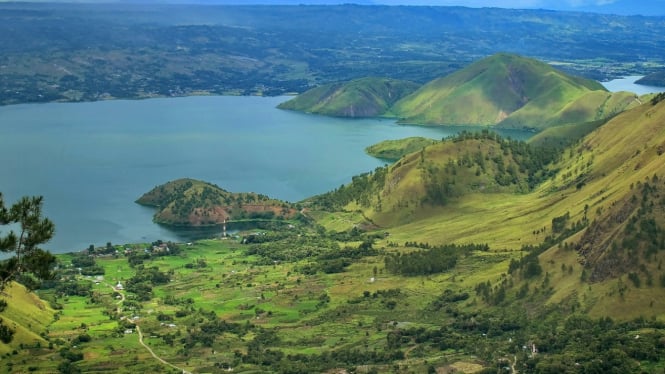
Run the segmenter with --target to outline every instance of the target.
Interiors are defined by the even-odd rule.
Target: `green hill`
[[[437,142],[436,140],[422,137],[411,137],[407,138],[394,140],[386,140],[370,146],[365,149],[366,153],[374,157],[389,160],[397,160],[403,156],[412,153]]]
[[[491,56],[449,75],[432,81],[420,87],[413,83],[382,78],[365,78],[347,82],[330,84],[314,88],[280,105],[279,108],[333,116],[360,117],[395,116],[403,123],[415,124],[474,125],[497,126],[507,128],[528,128],[540,130],[553,126],[592,122],[606,119],[638,103],[637,97],[629,92],[609,93],[598,82],[566,74],[543,62],[515,55],[502,53]]]
[[[156,187],[139,198],[136,202],[139,204],[159,208],[154,217],[155,222],[162,224],[176,226],[208,226],[221,224],[224,220],[259,219],[282,219],[294,217],[298,212],[291,204],[270,198],[264,195],[253,193],[232,193],[208,183],[191,179],[179,179]]]
[[[415,92],[396,103],[392,112],[405,123],[443,124],[458,125],[497,125],[503,127],[543,129],[548,126],[571,122],[568,118],[579,111],[573,109],[566,111],[577,100],[594,91],[606,92],[598,82],[568,75],[540,61],[509,54],[497,54],[479,61],[459,71],[428,83]],[[596,119],[596,111],[592,109],[591,113],[574,116],[576,121],[583,122]]]
[[[544,270],[556,275],[549,298],[553,303],[577,295],[591,298],[585,308],[593,315],[609,315],[619,318],[634,318],[647,311],[663,317],[663,309],[653,308],[654,301],[660,297],[665,280],[661,267],[665,255],[660,248],[665,239],[665,212],[663,200],[665,169],[665,102],[644,104],[620,114],[603,124],[589,125],[588,134],[552,157],[538,158],[544,150],[536,145],[528,147],[490,136],[463,136],[429,146],[422,151],[408,155],[393,165],[355,178],[353,183],[316,198],[326,206],[334,206],[337,201],[345,211],[359,211],[358,219],[368,221],[391,233],[391,242],[408,241],[436,244],[451,243],[491,243],[492,247],[510,251],[526,246],[539,246],[537,253]],[[576,269],[577,279],[574,283],[554,265]],[[579,283],[579,279],[594,286],[585,291]],[[598,292],[621,296],[604,298],[598,296]],[[631,307],[623,303],[629,298]]]
[[[8,327],[15,332],[13,337],[9,343],[0,342],[0,355],[4,356],[10,354],[13,350],[24,346],[34,348],[44,347],[48,345],[42,334],[46,331],[48,326],[54,319],[55,311],[50,307],[48,303],[40,299],[36,294],[29,291],[22,285],[17,283],[11,283],[7,288],[0,293],[0,300],[6,302],[7,306],[0,309],[0,320],[2,320],[2,325]],[[35,353],[41,352],[41,349],[35,349]]]
[[[325,85],[311,89],[286,102],[280,104],[277,108],[342,117],[375,117],[383,115],[396,101],[413,92],[418,88],[417,84],[410,82],[384,78],[364,78],[348,82],[334,83]]]

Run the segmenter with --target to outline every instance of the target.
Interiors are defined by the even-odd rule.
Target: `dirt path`
[[[154,352],[151,348],[144,343],[143,339],[143,335],[140,329],[140,327],[137,323],[136,328],[136,330],[139,336],[139,343],[150,353],[152,357],[164,364],[182,372],[184,374],[191,374],[191,373],[166,361],[156,354]]]
[[[136,330],[139,336],[139,343],[150,353],[152,357],[159,361],[163,364],[171,367],[179,371],[184,374],[191,374],[191,373],[175,365],[170,363],[159,356],[147,345],[144,342],[142,331],[140,330],[140,326],[136,323]],[[115,286],[109,285],[113,290],[119,294],[121,298],[116,302],[118,316],[121,312],[121,306],[126,299],[124,292],[120,289],[116,288]],[[121,317],[122,320],[125,317]]]

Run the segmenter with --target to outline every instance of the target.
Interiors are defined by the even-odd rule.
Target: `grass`
[[[596,82],[566,75],[539,61],[508,54],[495,54],[450,75],[430,82],[414,93],[399,101],[391,111],[405,123],[488,125],[519,128],[527,127],[542,129],[556,123],[561,123],[569,114],[559,112],[572,102],[583,97],[589,92],[597,90],[604,91],[603,87]]]
[[[10,353],[22,345],[34,347],[37,346],[46,346],[47,342],[39,335],[45,331],[49,321],[51,321],[55,312],[48,304],[39,298],[36,294],[29,292],[22,285],[15,283],[10,283],[8,287],[3,290],[4,293],[2,299],[8,303],[7,307],[0,315],[5,325],[12,328],[16,331],[13,341],[9,344],[0,344],[0,355],[4,355]]]
[[[419,88],[417,84],[410,82],[384,78],[374,78],[370,77],[339,83],[331,83],[311,89],[284,103],[280,104],[279,108],[333,116],[354,117],[371,117],[380,116],[386,113],[394,102]]]

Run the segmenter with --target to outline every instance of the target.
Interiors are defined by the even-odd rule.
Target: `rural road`
[[[179,371],[184,374],[191,374],[191,373],[165,360],[156,354],[149,346],[144,343],[143,335],[139,325],[135,323],[137,332],[139,336],[139,343],[150,353],[152,357],[159,361],[163,364],[171,367]],[[109,285],[113,290],[113,291],[118,293],[121,297],[116,304],[117,304],[117,312],[119,316],[121,312],[121,304],[126,300],[123,290],[119,289],[115,286]]]

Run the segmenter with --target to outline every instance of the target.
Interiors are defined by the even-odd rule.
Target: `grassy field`
[[[233,240],[207,240],[187,247],[177,256],[156,257],[144,263],[145,268],[154,267],[171,274],[171,282],[154,288],[154,298],[140,303],[139,309],[124,307],[120,294],[131,300],[135,296],[125,291],[114,291],[113,286],[126,283],[137,271],[129,266],[124,256],[98,258],[96,262],[106,270],[103,277],[79,277],[78,282],[92,283],[92,296],[56,296],[46,290],[40,291],[43,298],[53,300],[61,306],[57,312],[47,309],[51,317],[38,317],[43,321],[52,321],[40,326],[46,332],[52,348],[44,350],[37,360],[27,360],[34,352],[20,348],[13,360],[12,370],[53,370],[60,359],[59,353],[63,348],[82,353],[84,359],[75,364],[83,371],[110,370],[115,372],[164,371],[170,368],[153,358],[139,342],[135,328],[128,334],[123,326],[128,320],[141,327],[147,345],[164,360],[187,371],[200,371],[220,363],[233,363],[237,352],[246,353],[246,343],[258,333],[256,329],[240,334],[227,332],[218,336],[209,347],[196,345],[183,350],[181,344],[168,345],[163,336],[185,337],[198,327],[205,314],[212,312],[220,320],[279,331],[279,342],[275,345],[286,354],[320,354],[327,351],[352,347],[382,351],[385,347],[386,332],[400,326],[433,326],[434,321],[420,312],[445,288],[457,288],[499,275],[509,256],[489,253],[463,260],[455,272],[425,277],[404,277],[392,275],[384,270],[382,256],[365,257],[355,262],[344,273],[303,275],[296,270],[310,260],[257,266],[258,257],[245,254],[246,247]],[[444,364],[462,361],[468,357],[464,354],[454,354],[434,361]],[[400,289],[399,296],[376,297],[376,292]],[[205,268],[191,269],[187,265],[202,259],[206,261]],[[235,362],[235,371],[250,370],[253,366]],[[423,363],[405,359],[403,363],[418,368]],[[466,276],[484,267],[482,276]],[[394,307],[386,307],[387,299],[396,301]],[[80,342],[81,335],[89,335],[90,341]],[[33,294],[24,294],[30,296],[25,300],[40,300]],[[485,264],[492,264],[494,271],[486,271]],[[167,322],[158,320],[164,315],[170,316]],[[187,311],[180,317],[176,317],[179,311]],[[43,346],[48,346],[45,340],[40,339]],[[113,317],[116,308],[121,312]]]

